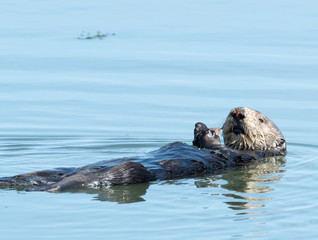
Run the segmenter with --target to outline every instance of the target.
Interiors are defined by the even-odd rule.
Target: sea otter
[[[281,132],[272,121],[259,112],[249,108],[243,107],[238,107],[231,110],[222,128],[223,132],[224,144],[221,144],[219,136],[221,129],[215,128],[209,128],[203,123],[199,122],[195,124],[193,146],[178,142],[171,143],[156,150],[139,157],[131,157],[99,162],[78,168],[59,168],[52,170],[47,170],[9,177],[0,178],[0,188],[11,187],[21,188],[29,190],[50,191],[61,191],[69,188],[86,187],[97,187],[104,186],[143,183],[158,180],[163,180],[194,177],[217,173],[227,168],[232,168],[248,164],[259,158],[271,156],[286,155],[286,142]]]

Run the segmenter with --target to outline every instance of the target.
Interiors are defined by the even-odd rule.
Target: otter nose
[[[245,118],[245,117],[239,109],[234,109],[231,114],[232,117],[236,120],[240,120]]]

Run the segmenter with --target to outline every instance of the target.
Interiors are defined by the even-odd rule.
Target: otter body
[[[201,176],[208,174],[218,173],[226,168],[235,167],[247,164],[258,158],[272,156],[284,155],[286,152],[286,144],[283,136],[277,127],[266,117],[262,114],[252,109],[246,108],[236,108],[232,109],[223,126],[223,131],[224,145],[219,141],[220,129],[208,128],[205,124],[198,122],[195,126],[193,144],[195,147],[179,142],[172,143],[152,152],[140,157],[123,158],[107,161],[100,162],[79,168],[60,168],[52,170],[47,170],[9,177],[0,178],[0,187],[18,187],[29,190],[50,191],[59,191],[76,187],[98,187],[102,186],[143,183],[158,180],[163,180],[194,177]]]

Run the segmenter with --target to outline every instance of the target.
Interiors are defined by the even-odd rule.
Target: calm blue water
[[[2,0],[0,14],[0,176],[9,176],[43,169],[78,166],[119,157],[139,155],[176,140],[191,143],[194,123],[201,120],[211,127],[220,127],[231,108],[245,105],[263,112],[280,127],[288,142],[288,154],[286,158],[268,159],[261,163],[239,170],[203,178],[114,187],[104,191],[90,190],[64,193],[28,192],[5,189],[0,190],[0,239],[23,239],[202,239],[318,239],[318,209],[318,133],[318,27],[317,1],[254,1],[250,0],[230,1],[183,1],[179,0],[161,1],[101,1],[50,1],[16,1]],[[78,40],[83,32],[94,34],[98,31],[115,34],[104,39]]]

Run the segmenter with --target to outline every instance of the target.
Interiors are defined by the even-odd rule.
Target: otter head
[[[279,154],[284,154],[286,151],[286,145],[285,140],[281,132],[271,120],[261,113],[255,110],[245,107],[238,107],[231,110],[222,128],[223,132],[224,143],[231,148],[237,150],[250,150],[258,152],[271,152]]]

